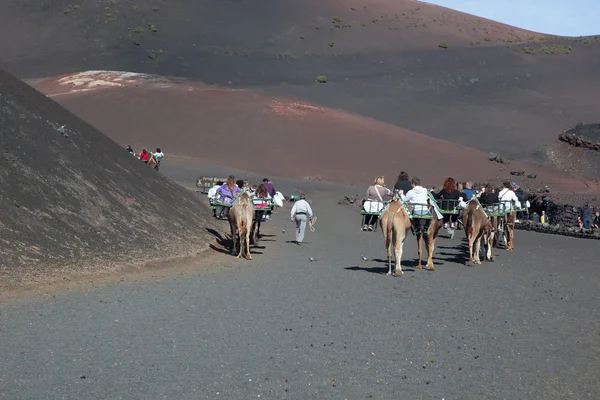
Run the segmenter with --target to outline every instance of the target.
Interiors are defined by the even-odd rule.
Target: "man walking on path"
[[[313,213],[311,208],[309,204],[305,199],[305,195],[306,194],[302,193],[299,200],[295,202],[292,208],[291,213],[291,221],[296,223],[296,242],[299,246],[303,242],[306,225],[308,220],[312,221],[313,217]]]

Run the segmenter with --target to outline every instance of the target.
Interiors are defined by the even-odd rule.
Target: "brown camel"
[[[403,245],[406,238],[411,227],[411,222],[409,217],[399,200],[395,198],[390,203],[388,207],[382,214],[380,218],[380,222],[385,241],[386,251],[387,251],[388,269],[387,276],[392,275],[391,252],[392,241],[394,246],[395,268],[394,276],[398,276],[399,270],[399,277],[403,275],[401,264],[401,260],[403,249]]]
[[[428,208],[433,215],[425,236],[422,232],[423,227],[426,222],[426,219],[416,220],[417,227],[417,231],[416,235],[418,244],[418,263],[416,267],[418,269],[422,269],[422,240],[425,241],[427,253],[428,253],[427,270],[434,270],[433,257],[433,253],[435,245],[435,241],[439,232],[443,225],[443,218],[439,219],[432,205],[429,203]]]
[[[227,216],[230,224],[232,241],[232,254],[235,254],[236,250],[236,244],[238,241],[238,234],[239,236],[239,253],[236,258],[241,258],[245,250],[247,260],[252,260],[249,247],[250,241],[251,228],[253,223],[254,209],[247,192],[243,192],[228,211]]]
[[[469,246],[469,259],[467,264],[482,264],[479,257],[481,240],[483,239],[485,255],[485,259],[492,262],[494,259],[492,248],[494,235],[492,223],[484,211],[480,203],[476,199],[468,202],[467,208],[463,211],[462,220]]]
[[[506,213],[504,218],[504,222],[506,233],[506,250],[510,251],[514,250],[514,229],[516,218],[516,212]]]
[[[514,229],[516,218],[516,212],[512,212],[504,214],[501,218],[496,216],[492,217],[492,222],[496,234],[494,237],[494,247],[498,246],[500,238],[504,238],[504,245],[506,250],[514,250]]]

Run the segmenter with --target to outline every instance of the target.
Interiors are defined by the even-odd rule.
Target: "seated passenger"
[[[477,194],[475,190],[473,188],[473,183],[470,181],[468,181],[464,183],[463,192],[465,196],[463,201],[467,201],[469,200]]]
[[[428,229],[430,221],[429,220],[419,219],[419,216],[430,215],[428,191],[420,185],[420,179],[416,177],[411,180],[412,188],[405,195],[402,189],[399,193],[402,199],[409,204],[412,205],[411,210],[413,217],[413,226],[416,231],[425,231]]]
[[[255,220],[266,220],[267,216],[265,210],[267,208],[268,204],[267,200],[272,198],[269,194],[265,185],[261,184],[256,190],[253,200],[252,199],[255,209]]]
[[[412,189],[412,185],[406,172],[403,171],[399,174],[397,182],[396,182],[393,190],[398,191],[402,190],[405,194],[406,193]]]
[[[379,176],[374,179],[373,185],[369,186],[364,198],[363,199],[363,209],[368,212],[373,213],[364,216],[365,220],[362,230],[364,231],[368,230],[372,232],[374,224],[379,216],[374,213],[379,213],[384,207],[384,201],[390,200],[393,195],[392,191],[384,186],[384,176]]]
[[[456,188],[456,183],[454,179],[448,176],[444,182],[442,190],[438,192],[435,196],[436,199],[442,200],[440,207],[443,210],[451,210],[455,209],[458,201],[461,196],[459,192]],[[457,214],[444,214],[444,228],[448,228],[450,222],[450,226],[453,230],[456,228],[458,216]]]
[[[227,179],[226,183],[219,187],[216,191],[218,197],[218,201],[222,203],[232,203],[234,198],[240,193],[241,193],[241,189],[235,184],[235,179],[233,175],[230,175]],[[217,208],[217,218],[225,218],[229,210],[229,207],[219,205]]]
[[[478,198],[478,199],[482,206],[484,206],[488,212],[494,213],[498,211],[497,206],[499,202],[498,197],[498,193],[494,189],[491,183],[486,184]]]
[[[521,207],[521,203],[517,197],[517,195],[511,190],[511,186],[509,182],[503,182],[503,188],[498,194],[498,199],[501,206],[505,213],[509,213],[513,208],[520,209]],[[512,206],[514,201],[514,207]]]

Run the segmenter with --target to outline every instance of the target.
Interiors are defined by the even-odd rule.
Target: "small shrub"
[[[449,46],[445,43],[442,43],[438,44],[438,47],[445,49],[449,48],[447,47]]]
[[[375,23],[379,20],[377,18],[373,18],[372,21],[374,23]]]
[[[489,42],[492,40],[490,37],[486,37],[485,39],[484,37],[484,41]]]
[[[150,23],[149,25],[148,23],[149,29],[152,32],[157,32],[157,30],[155,26],[155,25]]]
[[[333,17],[332,19],[332,23],[334,24],[342,22],[342,19],[338,17]]]
[[[326,76],[318,76],[316,80],[318,81],[316,82],[323,83],[327,83],[328,80]]]
[[[140,26],[139,26],[135,28],[134,28],[133,32],[137,34],[140,34],[144,32],[144,28]]]
[[[300,35],[300,39],[305,39],[305,36],[304,35]]]
[[[332,41],[328,43],[329,47],[333,47],[335,43],[335,42]]]
[[[74,11],[76,11],[79,7],[79,5],[75,5],[70,8],[68,8],[64,9],[63,14],[67,15]]]

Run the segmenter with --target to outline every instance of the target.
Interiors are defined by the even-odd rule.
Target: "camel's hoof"
[[[401,270],[400,273],[396,272],[394,274],[395,277],[401,277],[403,276],[403,272]]]
[[[391,270],[390,272],[389,270],[386,274],[386,276],[391,276],[392,274]]]
[[[252,260],[252,258],[249,254],[246,258],[248,260]]]
[[[422,269],[422,265],[418,265],[414,268],[418,269]]]
[[[236,257],[237,259],[241,259],[241,255],[237,255]]]
[[[427,270],[432,271],[436,270],[435,269],[433,265],[428,265],[427,268]]]

